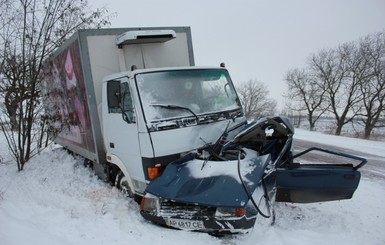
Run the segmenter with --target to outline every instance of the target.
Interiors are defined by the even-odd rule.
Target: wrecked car
[[[293,140],[294,128],[287,118],[281,117],[267,117],[248,124],[233,138],[228,139],[229,129],[227,128],[215,144],[208,144],[197,150],[189,153],[168,165],[160,176],[149,184],[141,203],[141,213],[143,217],[157,224],[184,230],[204,231],[214,234],[223,234],[244,233],[253,228],[258,215],[269,219],[274,223],[275,217],[273,202],[305,203],[338,200],[351,198],[360,181],[360,174],[357,170],[366,163],[365,159],[347,154],[329,151],[324,149],[312,148],[293,156]],[[320,151],[347,158],[358,163],[354,166],[350,164],[300,164],[295,159],[311,151]]]

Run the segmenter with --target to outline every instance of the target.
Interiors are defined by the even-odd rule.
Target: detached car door
[[[307,153],[310,151],[319,151],[352,159],[361,162],[355,166],[352,164],[301,164],[295,163],[289,164],[284,168],[276,168],[276,202],[308,203],[347,199],[351,199],[358,186],[361,175],[358,169],[362,167],[366,163],[366,159],[352,155],[330,151],[318,148],[311,148],[293,157],[294,158],[298,157]]]

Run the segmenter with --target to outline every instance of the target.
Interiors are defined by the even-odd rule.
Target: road
[[[294,153],[296,154],[307,149],[311,147],[316,147],[331,150],[335,152],[341,152],[350,154],[362,157],[367,159],[368,161],[360,170],[363,177],[385,179],[385,159],[382,157],[365,153],[366,152],[353,151],[353,150],[340,147],[329,146],[327,145],[296,139],[294,141]],[[359,164],[359,161],[352,160],[338,156],[331,155],[318,152],[311,152],[304,155],[299,158],[298,159],[300,163],[334,163],[338,164],[345,163],[352,163],[355,165]]]

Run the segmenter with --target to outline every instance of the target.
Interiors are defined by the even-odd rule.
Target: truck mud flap
[[[344,153],[334,152],[317,148],[311,148],[292,157],[295,158],[304,154],[310,151],[321,151],[326,153],[361,161],[356,167],[351,164],[309,164],[303,165],[294,163],[285,168],[280,168],[276,170],[276,202],[308,203],[347,199],[351,199],[359,184],[361,175],[358,169],[366,163],[366,159]]]

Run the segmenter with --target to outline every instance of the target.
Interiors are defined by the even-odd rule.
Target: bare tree
[[[366,36],[358,42],[345,43],[333,49],[325,49],[309,57],[307,68],[303,70],[295,69],[288,71],[285,78],[288,86],[288,91],[285,95],[287,99],[287,106],[291,109],[300,112],[306,111],[308,115],[308,119],[310,124],[310,128],[314,127],[314,122],[324,113],[325,107],[334,116],[336,123],[335,135],[340,135],[343,127],[347,123],[360,121],[354,119],[358,117],[364,126],[364,138],[369,138],[373,129],[380,127],[384,127],[383,118],[385,107],[385,32],[380,32]]]
[[[266,85],[259,81],[255,80],[250,80],[247,82],[241,83],[237,88],[237,89],[241,103],[244,109],[245,115],[248,120],[259,117],[265,115],[270,115],[275,114],[277,102],[272,99],[268,98],[269,92]]]
[[[306,70],[292,69],[287,72],[285,79],[288,89],[287,93],[284,95],[290,103],[290,108],[299,112],[304,111],[307,113],[307,118],[309,123],[310,131],[314,130],[315,125],[322,115],[327,111],[328,107],[327,101],[325,99],[325,95],[326,91],[322,83],[319,83],[316,78],[307,71]]]
[[[356,51],[355,46],[350,43],[342,44],[336,49],[323,50],[317,54],[312,55],[309,60],[309,67],[316,78],[322,83],[326,90],[326,93],[330,107],[330,112],[334,115],[336,122],[336,128],[335,135],[340,135],[344,125],[352,121],[356,117],[359,110],[359,104],[362,98],[361,94],[359,92],[359,83],[360,81],[356,75],[352,70],[356,64],[354,62]]]
[[[36,143],[38,139],[42,134],[38,132],[44,122],[40,122],[40,84],[43,78],[42,67],[44,60],[72,34],[77,29],[90,27],[99,28],[109,23],[106,9],[91,11],[86,0],[0,0],[0,17],[2,25],[0,32],[0,72],[2,76],[0,90],[4,106],[2,110],[4,116],[0,118],[0,123],[11,152],[17,163],[19,171],[23,169],[25,163],[38,151]]]
[[[364,138],[368,140],[374,128],[379,127],[384,127],[381,123],[381,114],[383,114],[385,110],[385,32],[380,33],[369,35],[362,39],[359,44],[360,46],[360,54],[366,65],[365,70],[365,77],[360,84],[360,89],[363,97],[362,100],[362,110],[359,114],[364,125]]]

